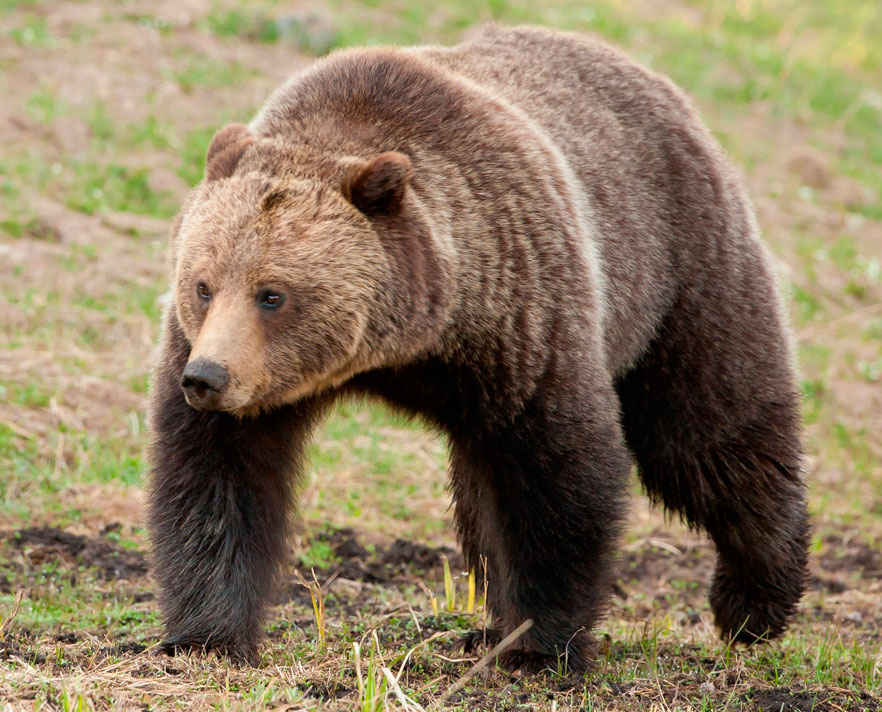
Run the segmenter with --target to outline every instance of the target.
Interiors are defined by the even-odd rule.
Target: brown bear
[[[800,421],[790,338],[772,267],[742,183],[680,89],[602,42],[544,28],[492,28],[456,47],[358,49],[334,53],[280,87],[249,126],[231,125],[217,133],[207,153],[205,180],[191,192],[171,232],[173,304],[168,310],[151,403],[153,441],[149,520],[168,649],[199,647],[254,661],[276,572],[286,550],[286,522],[311,428],[340,396],[369,395],[421,417],[448,436],[457,533],[470,566],[486,556],[493,641],[531,618],[533,626],[500,661],[508,667],[535,672],[564,655],[571,670],[583,670],[591,658],[590,636],[612,587],[616,541],[623,521],[629,472],[634,462],[650,496],[714,538],[719,556],[709,598],[722,636],[745,642],[779,635],[787,626],[804,588],[808,524],[800,463]],[[480,636],[473,632],[462,640],[471,649]]]

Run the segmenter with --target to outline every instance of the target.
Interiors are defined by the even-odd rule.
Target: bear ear
[[[205,175],[206,181],[210,181],[231,176],[245,151],[253,142],[253,138],[249,131],[248,127],[243,124],[230,124],[216,133],[209,146],[206,156],[206,168]]]
[[[385,152],[376,157],[365,165],[363,164],[352,170],[344,181],[343,190],[344,194],[359,210],[368,215],[392,212],[399,207],[412,172],[410,160],[403,154],[396,152]]]

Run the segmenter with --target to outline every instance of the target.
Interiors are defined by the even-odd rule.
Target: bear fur
[[[583,670],[591,659],[591,633],[611,592],[616,544],[624,518],[628,474],[634,462],[651,498],[711,535],[719,554],[709,599],[722,636],[748,642],[781,634],[795,611],[805,583],[808,524],[800,465],[800,416],[790,337],[773,270],[741,181],[678,87],[601,42],[572,34],[524,27],[492,28],[458,47],[356,49],[334,53],[280,87],[252,123],[221,129],[208,150],[205,179],[189,195],[171,233],[174,305],[168,310],[151,399],[152,449],[149,521],[168,648],[210,648],[254,662],[277,570],[286,550],[286,526],[310,431],[336,398],[372,395],[420,417],[448,436],[457,533],[470,567],[486,558],[493,642],[530,618],[534,624],[501,659],[508,667],[536,671],[565,655],[570,670]],[[462,641],[470,649],[480,636],[472,633]]]

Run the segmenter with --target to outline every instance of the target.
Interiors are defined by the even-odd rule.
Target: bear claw
[[[581,672],[589,667],[581,657],[575,655],[573,650],[568,657],[522,649],[508,649],[497,655],[496,663],[500,669],[515,677],[524,677],[543,673],[550,674],[565,674]],[[504,638],[503,629],[495,628],[471,630],[454,642],[452,648],[468,655],[482,651],[489,651]]]
[[[453,643],[453,649],[461,651],[466,654],[472,654],[484,649],[489,651],[502,640],[503,636],[501,629],[495,628],[488,628],[484,629],[473,629],[462,636]]]
[[[523,677],[545,673],[546,674],[560,672],[561,664],[559,656],[524,650],[509,650],[500,654],[497,659],[497,665],[502,669],[514,677]]]
[[[206,654],[210,652],[216,652],[226,656],[233,665],[237,667],[249,666],[254,667],[259,663],[259,656],[255,648],[247,646],[223,644],[206,644],[184,636],[172,636],[163,641],[158,647],[157,653],[172,657],[182,654],[197,653]]]

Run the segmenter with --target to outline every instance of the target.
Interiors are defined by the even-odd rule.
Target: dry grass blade
[[[417,712],[425,712],[424,708],[407,696],[402,690],[397,677],[393,675],[392,671],[387,667],[382,667],[381,670],[394,694],[405,710],[414,710]]]
[[[438,704],[445,702],[457,692],[473,677],[488,665],[500,654],[506,650],[520,638],[533,624],[533,619],[527,619],[513,631],[509,634],[488,653],[480,660],[461,678],[439,698]]]
[[[28,590],[22,588],[17,591],[13,599],[12,610],[9,616],[1,620],[0,621],[0,641],[4,638],[6,631],[17,615],[20,609],[22,601]]]
[[[311,570],[313,581],[309,582],[305,580],[298,570],[297,575],[300,584],[306,588],[309,592],[318,634],[320,648],[324,649],[326,642],[326,622],[324,600],[324,592],[321,584],[318,580],[314,569]],[[333,576],[328,582],[333,581]]]

